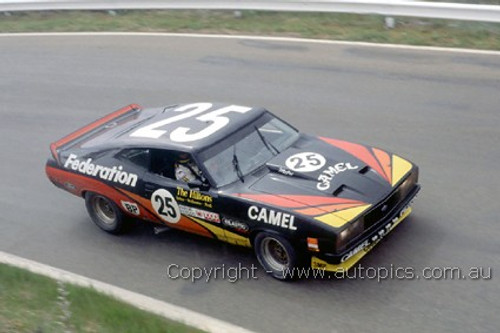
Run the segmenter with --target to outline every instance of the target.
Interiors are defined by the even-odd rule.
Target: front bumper
[[[412,200],[416,195],[420,189],[420,185],[416,185],[415,187],[405,199],[399,204],[399,208],[392,214],[377,228],[361,239],[355,245],[350,247],[346,252],[340,255],[328,254],[318,254],[311,257],[311,267],[314,269],[318,269],[335,272],[345,272],[353,266],[370,251],[388,234],[398,225],[411,213],[412,209],[410,205]]]

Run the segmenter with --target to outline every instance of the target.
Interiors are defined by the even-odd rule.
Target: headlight
[[[338,234],[336,243],[336,247],[337,251],[339,251],[343,250],[350,241],[359,235],[363,232],[363,223],[362,219],[357,219],[354,223],[350,223],[347,227]]]
[[[418,181],[418,169],[415,168],[412,172],[407,178],[400,186],[400,192],[402,197],[405,197],[408,193]]]

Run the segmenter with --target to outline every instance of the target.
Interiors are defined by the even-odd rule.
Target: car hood
[[[383,200],[392,192],[411,170],[413,166],[410,162],[398,156],[376,148],[334,139],[310,137],[302,137],[298,142],[286,150],[281,152],[266,164],[269,171],[257,180],[249,187],[251,194],[243,195],[249,199],[289,209],[293,208],[295,212],[307,215],[317,215],[342,211],[347,214],[336,214],[344,221],[349,220]]]

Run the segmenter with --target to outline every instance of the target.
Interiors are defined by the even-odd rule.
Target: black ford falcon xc
[[[365,255],[386,235],[411,213],[410,203],[419,190],[417,167],[406,159],[381,149],[341,140],[304,134],[263,108],[205,103],[195,103],[148,109],[133,104],[106,116],[51,144],[51,156],[46,163],[46,174],[55,185],[84,199],[91,219],[102,229],[111,233],[120,233],[129,221],[138,219],[216,239],[229,243],[253,248],[259,261],[266,271],[277,279],[289,279],[294,269],[308,267],[336,272],[348,270]]]

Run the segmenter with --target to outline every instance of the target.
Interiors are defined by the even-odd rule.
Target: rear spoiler
[[[59,165],[59,152],[63,149],[73,146],[98,132],[111,124],[121,120],[140,111],[142,108],[136,104],[131,104],[107,115],[73,132],[50,145],[50,149],[53,157]]]

